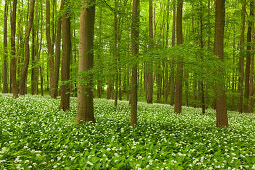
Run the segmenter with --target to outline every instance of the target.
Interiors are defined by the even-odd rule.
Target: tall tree
[[[25,40],[25,59],[22,71],[20,83],[20,94],[23,95],[25,94],[25,89],[27,76],[29,61],[30,56],[29,45],[29,40],[31,29],[33,25],[34,15],[34,8],[35,0],[30,0],[30,2],[29,21],[26,29]]]
[[[114,75],[115,81],[114,98],[114,105],[116,108],[117,104],[118,90],[119,86],[118,88],[118,23],[119,25],[118,21],[118,17],[117,13],[118,7],[118,0],[113,1],[115,2],[115,8],[116,10],[114,12],[114,45],[113,52],[114,50],[113,54],[115,62],[115,71]]]
[[[200,0],[200,46],[202,50],[204,46],[203,43],[203,5],[202,0]],[[201,91],[200,97],[201,95],[201,100],[202,114],[205,114],[205,101],[204,90],[204,86],[203,77],[200,83]],[[203,55],[201,55],[201,58],[203,62]]]
[[[169,85],[170,81],[168,76],[169,68],[168,70],[169,65],[169,61],[167,60],[166,59],[165,68],[165,77],[164,82],[165,80],[164,87],[164,103],[166,104],[168,100],[169,90]],[[168,41],[169,29],[169,21],[170,5],[170,0],[167,0],[167,5],[166,9],[167,11],[166,16],[167,14],[166,19],[166,34],[165,47],[168,48],[168,44],[169,40]]]
[[[99,18],[99,44],[102,44],[102,7],[100,7]],[[98,80],[97,81],[97,94],[98,98],[101,98],[102,94],[102,80],[100,79]],[[98,55],[98,63],[100,71],[100,73],[102,73],[102,69],[103,65],[102,60],[102,51],[101,53],[102,46]]]
[[[50,94],[52,97],[52,92],[54,87],[53,83],[54,75],[54,63],[53,52],[53,48],[51,38],[50,31],[51,31],[50,27],[51,23],[50,22],[50,0],[46,0],[46,37],[48,52],[48,58],[49,56],[48,62],[49,66],[50,82]]]
[[[11,13],[11,71],[12,87],[13,97],[16,98],[18,98],[18,93],[16,77],[16,55],[15,42],[16,26],[16,14],[17,4],[17,0],[13,0],[13,7]]]
[[[219,63],[220,67],[217,72],[218,79],[216,83],[216,96],[217,94],[216,101],[216,122],[217,120],[216,126],[219,127],[228,127],[227,109],[226,104],[225,84],[224,81],[224,72],[223,68],[224,56],[223,58],[224,52],[224,34],[225,14],[225,0],[216,0],[215,21],[215,26],[214,47],[214,54],[220,58],[221,63]]]
[[[148,92],[147,103],[151,103],[152,105],[153,101],[153,59],[151,55],[151,61],[149,61],[150,63],[148,65],[148,82],[147,80],[148,84]],[[153,49],[153,0],[149,0],[149,49]]]
[[[62,19],[62,15],[60,15],[57,22],[56,39],[56,46],[55,55],[54,72],[54,77],[52,83],[53,83],[52,98],[56,98],[58,94],[58,88],[59,76],[60,60],[61,50],[60,52],[61,40],[61,29]],[[64,0],[61,0],[60,13],[63,9],[64,3]],[[64,47],[64,44],[63,45]]]
[[[249,99],[250,91],[249,93],[250,87],[250,81],[251,57],[251,38],[252,28],[252,24],[254,17],[254,0],[250,0],[250,16],[248,22],[247,39],[247,52],[246,59],[245,76],[245,88],[244,99],[245,97],[244,104],[244,110],[245,112],[249,112]]]
[[[174,93],[175,89],[174,80],[174,72],[175,68],[174,70],[175,62],[174,57],[172,57],[171,69],[170,72],[171,70],[170,75],[170,105],[174,105]],[[173,1],[173,17],[172,32],[172,47],[175,46],[175,40],[176,28],[175,30],[176,24],[176,4],[175,6],[176,1]]]
[[[93,60],[94,56],[93,49],[94,31],[95,15],[95,1],[93,0],[81,0],[83,9],[80,16],[80,22],[79,55],[79,73],[88,73],[93,67]],[[79,123],[90,121],[95,122],[94,114],[93,101],[93,94],[92,90],[93,86],[93,78],[91,73],[90,72],[87,76],[86,84],[84,84],[85,80],[85,78],[81,77],[79,79],[78,85],[77,108],[76,122]]]
[[[174,113],[179,114],[181,114],[182,110],[182,88],[183,70],[183,58],[182,56],[178,56],[177,61],[177,70],[176,85],[175,102]],[[181,45],[183,43],[182,30],[182,14],[183,0],[177,0],[177,36],[177,45]]]
[[[8,58],[7,49],[7,23],[8,7],[7,0],[5,0],[5,4],[4,17],[4,63],[3,78],[3,88],[2,92],[4,93],[8,93],[8,81],[7,83],[8,72],[7,67],[8,63],[7,56]]]
[[[238,88],[239,96],[237,108],[237,111],[241,113],[243,112],[243,90],[244,72],[244,40],[245,24],[246,4],[246,0],[243,1],[241,16],[241,22],[242,20],[241,28],[240,45],[240,49],[239,66],[239,77]]]
[[[137,67],[136,58],[138,57],[139,49],[139,13],[140,0],[133,0],[132,17],[131,33],[132,41],[131,39],[132,47],[132,55],[134,59],[135,63],[133,64],[132,71],[132,76],[131,99],[131,126],[135,126],[137,123]]]
[[[63,51],[61,69],[61,79],[64,84],[61,87],[61,109],[65,110],[69,110],[70,106],[70,86],[68,82],[68,84],[64,81],[68,81],[70,78],[70,64],[71,46],[71,40],[70,21],[70,15],[66,12],[65,13],[62,19],[62,28],[63,46]],[[69,0],[63,0],[64,2],[64,10],[66,11],[70,11],[68,9],[70,5],[69,2]]]

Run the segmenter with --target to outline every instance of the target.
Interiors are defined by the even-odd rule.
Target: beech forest
[[[255,124],[254,103],[255,97],[254,66],[255,44],[255,0],[81,0],[1,0],[0,5],[0,83],[0,169],[121,169],[171,169],[179,170],[190,169],[255,169]]]

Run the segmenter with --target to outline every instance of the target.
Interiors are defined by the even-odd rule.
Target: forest
[[[255,169],[254,61],[255,38],[254,15],[255,0],[100,0],[2,0],[0,4],[0,63],[0,111],[1,115],[0,148],[0,169],[178,169]]]

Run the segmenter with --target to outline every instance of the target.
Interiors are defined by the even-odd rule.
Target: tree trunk
[[[234,67],[232,77],[232,111],[234,111],[235,101],[236,97],[235,96],[235,79],[236,73],[235,75],[236,70]],[[235,56],[236,47],[235,43],[237,42],[235,42],[236,36],[236,29],[234,26],[234,33],[233,37],[234,35],[233,44],[233,65],[235,65],[235,64],[236,59],[235,61],[236,54]]]
[[[114,85],[114,106],[117,107],[118,90],[118,39],[117,41],[118,37],[118,22],[117,9],[118,11],[117,2],[118,4],[117,0],[113,1],[115,2],[115,7],[116,11],[114,13],[114,48],[113,57],[114,55],[115,69],[114,67],[115,71],[114,76],[115,80]]]
[[[54,86],[53,82],[54,76],[54,65],[53,50],[52,46],[50,33],[51,29],[50,28],[51,23],[50,22],[50,0],[46,0],[46,37],[48,52],[48,59],[49,57],[48,62],[49,67],[50,81],[50,94],[52,97],[52,93]]]
[[[179,114],[181,114],[182,110],[182,88],[183,70],[183,60],[182,56],[178,56],[177,61],[177,70],[176,85],[175,102],[174,113]],[[183,0],[177,0],[177,45],[181,45],[183,43],[182,32],[182,14]]]
[[[200,11],[201,9],[200,14],[200,43],[201,49],[203,49],[203,45],[204,47],[203,42],[203,7],[202,0],[200,0]],[[201,89],[201,102],[202,114],[205,114],[205,102],[204,89],[204,85],[203,76],[202,79],[200,83]],[[201,54],[201,59],[203,62],[203,57]]]
[[[251,66],[250,81],[250,91],[249,89],[250,94],[249,95],[250,98],[249,105],[250,103],[249,108],[249,112],[252,113],[253,113],[254,99],[254,95],[253,97],[254,93],[254,54],[252,54],[251,57]],[[253,33],[252,34],[252,41],[253,43],[255,39],[254,26],[254,21],[252,24]],[[254,52],[254,46],[252,43],[252,49]]]
[[[147,103],[148,103],[152,104],[153,102],[153,56],[150,56],[150,60],[148,66],[148,86],[147,84],[148,88],[148,92]],[[149,49],[153,49],[153,0],[149,0]]]
[[[171,65],[170,80],[170,105],[174,105],[175,88],[174,75],[175,61],[173,56],[172,58]],[[176,21],[176,6],[174,1],[173,4],[174,2],[173,7],[173,19],[172,34],[172,47],[175,46],[175,27],[176,23],[175,25]]]
[[[37,58],[38,63],[40,61],[40,57],[42,46],[43,30],[43,4],[41,1],[41,22],[40,20],[41,24],[41,29],[40,27],[41,31],[40,44],[38,51]],[[43,66],[40,65],[39,67],[40,75],[40,83],[41,93],[42,97],[44,95],[43,90],[43,79],[44,81],[43,76]]]
[[[71,40],[70,21],[70,16],[66,15],[68,14],[66,12],[62,18],[62,28],[63,46],[62,64],[61,67],[61,77],[62,83],[64,83],[61,87],[61,102],[60,106],[64,111],[70,109],[70,83],[64,82],[67,81],[70,79],[70,64],[71,46]],[[64,4],[64,9],[68,11],[69,5],[69,0],[62,0]],[[92,100],[93,102],[93,97]]]
[[[216,8],[215,25],[214,54],[219,57],[222,63],[220,63],[220,68],[219,68],[217,73],[216,73],[219,79],[219,80],[216,81],[216,96],[217,94],[216,101],[216,122],[217,120],[216,126],[219,127],[228,127],[227,109],[226,105],[226,101],[224,77],[224,72],[222,64],[223,64],[224,44],[224,34],[225,14],[225,0],[216,0]]]
[[[244,104],[244,112],[250,112],[249,107],[250,103],[249,105],[250,98],[249,100],[250,90],[250,81],[251,57],[251,35],[252,25],[252,21],[254,18],[254,1],[252,0],[250,0],[250,17],[248,21],[247,41],[247,51],[246,60],[245,77],[245,88],[244,99],[245,97]]]
[[[56,98],[58,95],[58,90],[59,74],[60,61],[60,57],[61,51],[60,53],[61,39],[61,27],[62,19],[61,15],[58,19],[57,24],[57,31],[56,42],[55,59],[54,74],[53,83],[52,98]],[[64,2],[64,0],[62,0],[61,3],[60,11],[63,10]],[[63,42],[63,46],[65,45]]]
[[[23,95],[25,94],[25,89],[27,76],[29,61],[30,56],[29,45],[29,40],[31,29],[33,25],[34,13],[34,8],[35,0],[31,0],[30,3],[29,20],[26,31],[25,38],[25,59],[22,71],[20,83],[20,94]]]
[[[188,106],[188,102],[189,90],[189,80],[188,82],[189,74],[187,69],[184,73],[185,81],[185,106]]]
[[[5,0],[5,4],[4,17],[4,69],[3,73],[4,71],[3,76],[3,88],[2,93],[8,93],[8,84],[7,80],[8,74],[8,72],[7,68],[8,70],[7,64],[8,66],[7,56],[8,58],[7,43],[7,21],[8,9],[7,0]]]
[[[94,55],[93,50],[94,30],[95,16],[95,4],[94,0],[88,0],[90,1],[82,0],[83,9],[80,16],[80,27],[79,50],[79,74],[82,73],[88,73],[92,68],[93,70],[93,59]],[[79,78],[78,87],[77,108],[77,112],[76,121],[78,123],[86,122],[90,121],[95,122],[94,114],[93,101],[93,91],[92,93],[93,85],[93,77],[91,73],[89,73],[87,77],[89,79],[85,80],[84,76]],[[83,83],[86,82],[86,84]]]
[[[170,84],[169,76],[168,71],[169,73],[169,62],[170,61],[166,60],[165,72],[165,76],[164,91],[164,103],[166,104],[168,100],[169,92],[169,82]],[[167,3],[168,3],[167,5],[166,24],[166,36],[165,47],[168,48],[168,44],[169,40],[168,41],[169,36],[168,38],[169,34],[169,17],[170,7],[169,9],[170,4],[170,0],[168,0]]]
[[[99,44],[102,44],[102,7],[100,7],[99,16]],[[102,78],[100,77],[98,81],[97,79],[97,94],[98,98],[101,98],[102,94]],[[99,67],[100,71],[99,74],[102,74],[102,68],[103,66],[101,57],[102,53],[101,52],[102,48],[101,48],[99,53],[98,55],[98,59]]]
[[[35,47],[36,49],[35,44],[35,26],[33,26],[32,29],[32,48],[31,57],[32,61],[31,68],[31,95],[37,94],[36,93],[36,75],[37,77],[36,72],[36,63],[35,54],[36,56],[35,51],[36,50]],[[35,25],[34,23],[33,25]]]
[[[246,0],[244,0],[242,7],[242,22],[241,29],[240,46],[240,50],[239,67],[239,77],[238,88],[239,96],[237,110],[240,113],[244,112],[243,111],[243,89],[244,73],[244,38],[245,26],[245,22],[246,6]]]
[[[140,0],[133,0],[132,18],[131,33],[132,41],[131,39],[132,45],[132,54],[133,58],[138,58],[139,48],[139,12]],[[132,71],[132,75],[131,100],[131,126],[133,126],[134,127],[137,123],[137,66],[136,59],[135,59],[135,63],[133,64]]]
[[[13,0],[13,8],[11,14],[11,58],[11,71],[12,87],[13,97],[16,98],[18,98],[18,92],[16,78],[16,58],[15,41],[16,25],[16,14],[17,0]]]

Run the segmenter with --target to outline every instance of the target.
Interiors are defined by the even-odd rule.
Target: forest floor
[[[228,129],[215,127],[216,123],[216,114],[214,110],[208,109],[205,115],[200,114],[201,110],[189,107],[183,107],[183,115],[174,115],[172,106],[160,104],[155,104],[151,105],[144,103],[138,103],[138,125],[134,128],[130,127],[130,107],[126,101],[120,101],[117,108],[114,107],[112,100],[100,99],[94,99],[94,105],[96,124],[87,123],[80,125],[74,124],[76,113],[76,98],[71,98],[71,110],[64,112],[59,110],[60,99],[54,100],[49,97],[33,96],[27,95],[14,100],[10,94],[5,95],[0,94],[0,118],[1,124],[0,147],[0,169],[76,169],[80,168],[85,169],[108,169],[112,167],[119,169],[235,169],[255,169],[255,114],[240,114],[236,112],[228,111],[229,123],[230,127]]]

